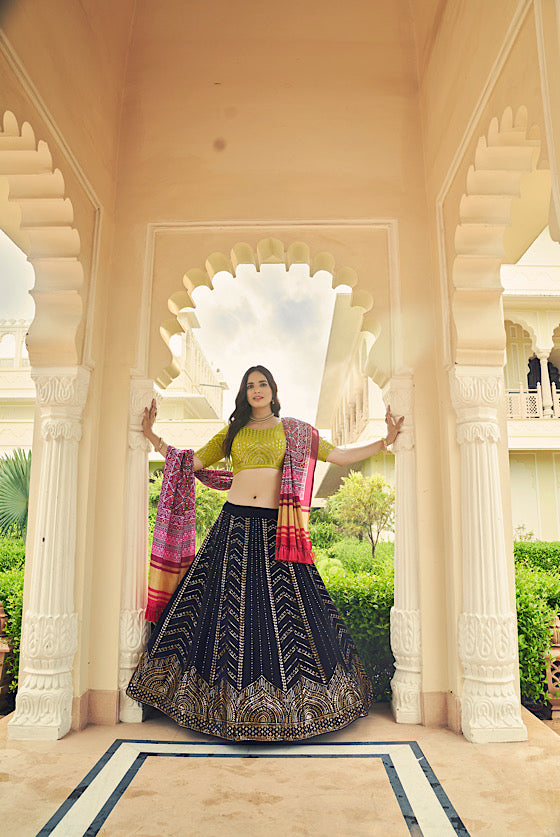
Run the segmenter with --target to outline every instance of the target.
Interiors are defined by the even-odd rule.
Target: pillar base
[[[119,721],[123,723],[141,723],[144,719],[144,711],[142,705],[129,697],[126,694],[125,690],[121,690],[120,693]]]
[[[7,725],[7,740],[47,740],[52,741],[62,739],[70,730],[70,723],[62,723],[50,725],[30,724],[18,724],[13,718]]]
[[[493,728],[489,729],[481,728],[472,728],[463,726],[463,735],[470,743],[501,743],[526,741],[528,737],[527,729],[523,723],[520,727],[506,728]]]

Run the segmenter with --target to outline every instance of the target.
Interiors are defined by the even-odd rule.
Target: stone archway
[[[394,446],[395,459],[396,525],[398,532],[395,542],[395,605],[391,613],[391,642],[396,661],[396,673],[392,683],[394,717],[400,723],[421,723],[421,652],[418,532],[416,497],[416,465],[413,414],[414,410],[414,385],[412,372],[392,369],[392,359],[370,361],[366,373],[384,390],[386,399],[398,413],[405,416],[403,430]],[[147,446],[141,434],[141,410],[153,395],[153,381],[136,377],[132,380],[129,421],[129,443],[127,473],[128,503],[121,611],[119,682],[120,698],[120,720],[135,723],[142,719],[141,708],[125,694],[125,690],[145,640],[143,613],[145,603],[146,569],[137,562],[138,549],[145,551],[147,502],[147,480]],[[278,238],[268,237],[258,241],[255,247],[243,242],[235,243],[228,256],[221,252],[213,252],[205,259],[205,268],[191,268],[183,274],[182,287],[168,297],[168,308],[173,316],[160,323],[160,335],[168,347],[172,336],[183,330],[177,316],[182,309],[196,307],[192,294],[196,287],[203,286],[213,289],[212,279],[218,272],[225,271],[234,277],[239,264],[250,264],[258,270],[262,264],[283,264],[287,271],[293,264],[307,264],[311,277],[321,269],[331,274],[333,289],[342,284],[352,287],[351,305],[364,309],[362,331],[370,332],[377,341],[381,331],[381,323],[375,310],[372,294],[360,286],[359,274],[351,267],[337,265],[334,255],[326,250],[312,255],[309,245],[300,241],[287,245]],[[156,373],[155,382],[164,388],[179,372],[173,361]],[[399,310],[393,312],[391,327],[400,335]],[[394,293],[393,298],[400,299],[400,293]]]
[[[80,292],[84,279],[80,257],[80,236],[73,224],[73,205],[65,195],[64,179],[59,169],[54,169],[48,143],[38,140],[27,121],[19,129],[15,114],[5,111],[0,139],[0,225],[26,254],[35,271],[35,285],[31,292],[37,308],[28,336],[29,359],[40,411],[41,445],[34,453],[32,479],[38,486],[36,507],[30,509],[31,532],[26,573],[26,607],[23,620],[22,673],[15,713],[8,727],[9,738],[59,738],[70,730],[73,698],[72,671],[78,637],[78,616],[74,609],[74,565],[75,561],[78,447],[81,436],[82,412],[87,398],[90,371],[80,364],[78,333],[84,309]]]
[[[516,691],[517,627],[508,573],[508,559],[504,529],[499,447],[503,443],[499,415],[504,389],[505,337],[500,269],[503,262],[515,262],[547,223],[550,192],[550,171],[538,167],[541,147],[538,128],[528,128],[527,109],[521,106],[515,115],[508,106],[500,119],[491,120],[487,135],[479,139],[473,164],[468,171],[465,191],[459,205],[460,222],[455,230],[455,255],[452,272],[453,286],[452,315],[455,328],[454,366],[450,371],[451,396],[457,417],[457,440],[461,454],[462,600],[458,631],[458,647],[464,680],[461,702],[462,729],[467,739],[477,742],[523,740],[527,737]]]

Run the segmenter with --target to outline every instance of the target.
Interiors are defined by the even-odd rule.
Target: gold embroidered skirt
[[[373,701],[372,687],[352,640],[314,565],[288,563],[274,560],[277,511],[226,504],[156,626],[127,689],[129,696],[164,712],[182,726],[231,740],[294,741],[339,729],[367,713]]]

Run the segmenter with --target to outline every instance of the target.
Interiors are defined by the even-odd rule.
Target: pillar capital
[[[490,417],[494,416],[499,406],[503,391],[503,371],[501,367],[487,366],[489,367],[455,365],[450,371],[451,398],[459,419],[468,419],[471,414],[486,414]]]

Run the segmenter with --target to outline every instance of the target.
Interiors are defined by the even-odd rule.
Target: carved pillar
[[[135,723],[142,721],[142,706],[127,696],[125,691],[146,642],[149,627],[144,618],[147,595],[148,543],[148,454],[151,446],[141,431],[141,421],[144,407],[149,405],[154,395],[153,381],[144,379],[131,379],[129,419],[127,472],[126,483],[125,536],[123,559],[121,605],[119,632],[119,682],[120,700],[119,717],[122,722]]]
[[[552,418],[553,412],[553,404],[551,384],[548,368],[548,359],[549,353],[545,351],[537,354],[540,362],[541,374],[541,385],[543,408],[543,418]]]
[[[59,739],[70,730],[73,691],[72,674],[73,659],[77,648],[78,617],[74,610],[74,583],[78,458],[78,446],[82,429],[81,421],[89,384],[89,371],[82,367],[58,368],[36,368],[31,373],[36,386],[43,440],[31,571],[27,580],[28,588],[27,606],[23,618],[22,643],[23,673],[17,697],[15,714],[8,726],[8,737],[12,739]]]
[[[497,413],[503,390],[502,368],[456,366],[450,374],[452,400],[457,414],[457,438],[460,445],[463,572],[463,609],[459,621],[459,653],[464,673],[464,684],[461,702],[463,735],[472,742],[517,741],[527,739],[527,732],[520,715],[520,706],[515,687],[515,666],[517,658],[517,615],[511,610],[498,453],[500,434]]]
[[[392,377],[386,400],[395,414],[405,416],[403,427],[393,446],[395,458],[395,596],[390,618],[391,645],[395,659],[395,674],[392,680],[392,710],[396,721],[402,723],[421,723],[421,632],[420,611],[417,513],[416,496],[416,466],[414,444],[413,409],[414,386],[412,375],[404,374]]]

